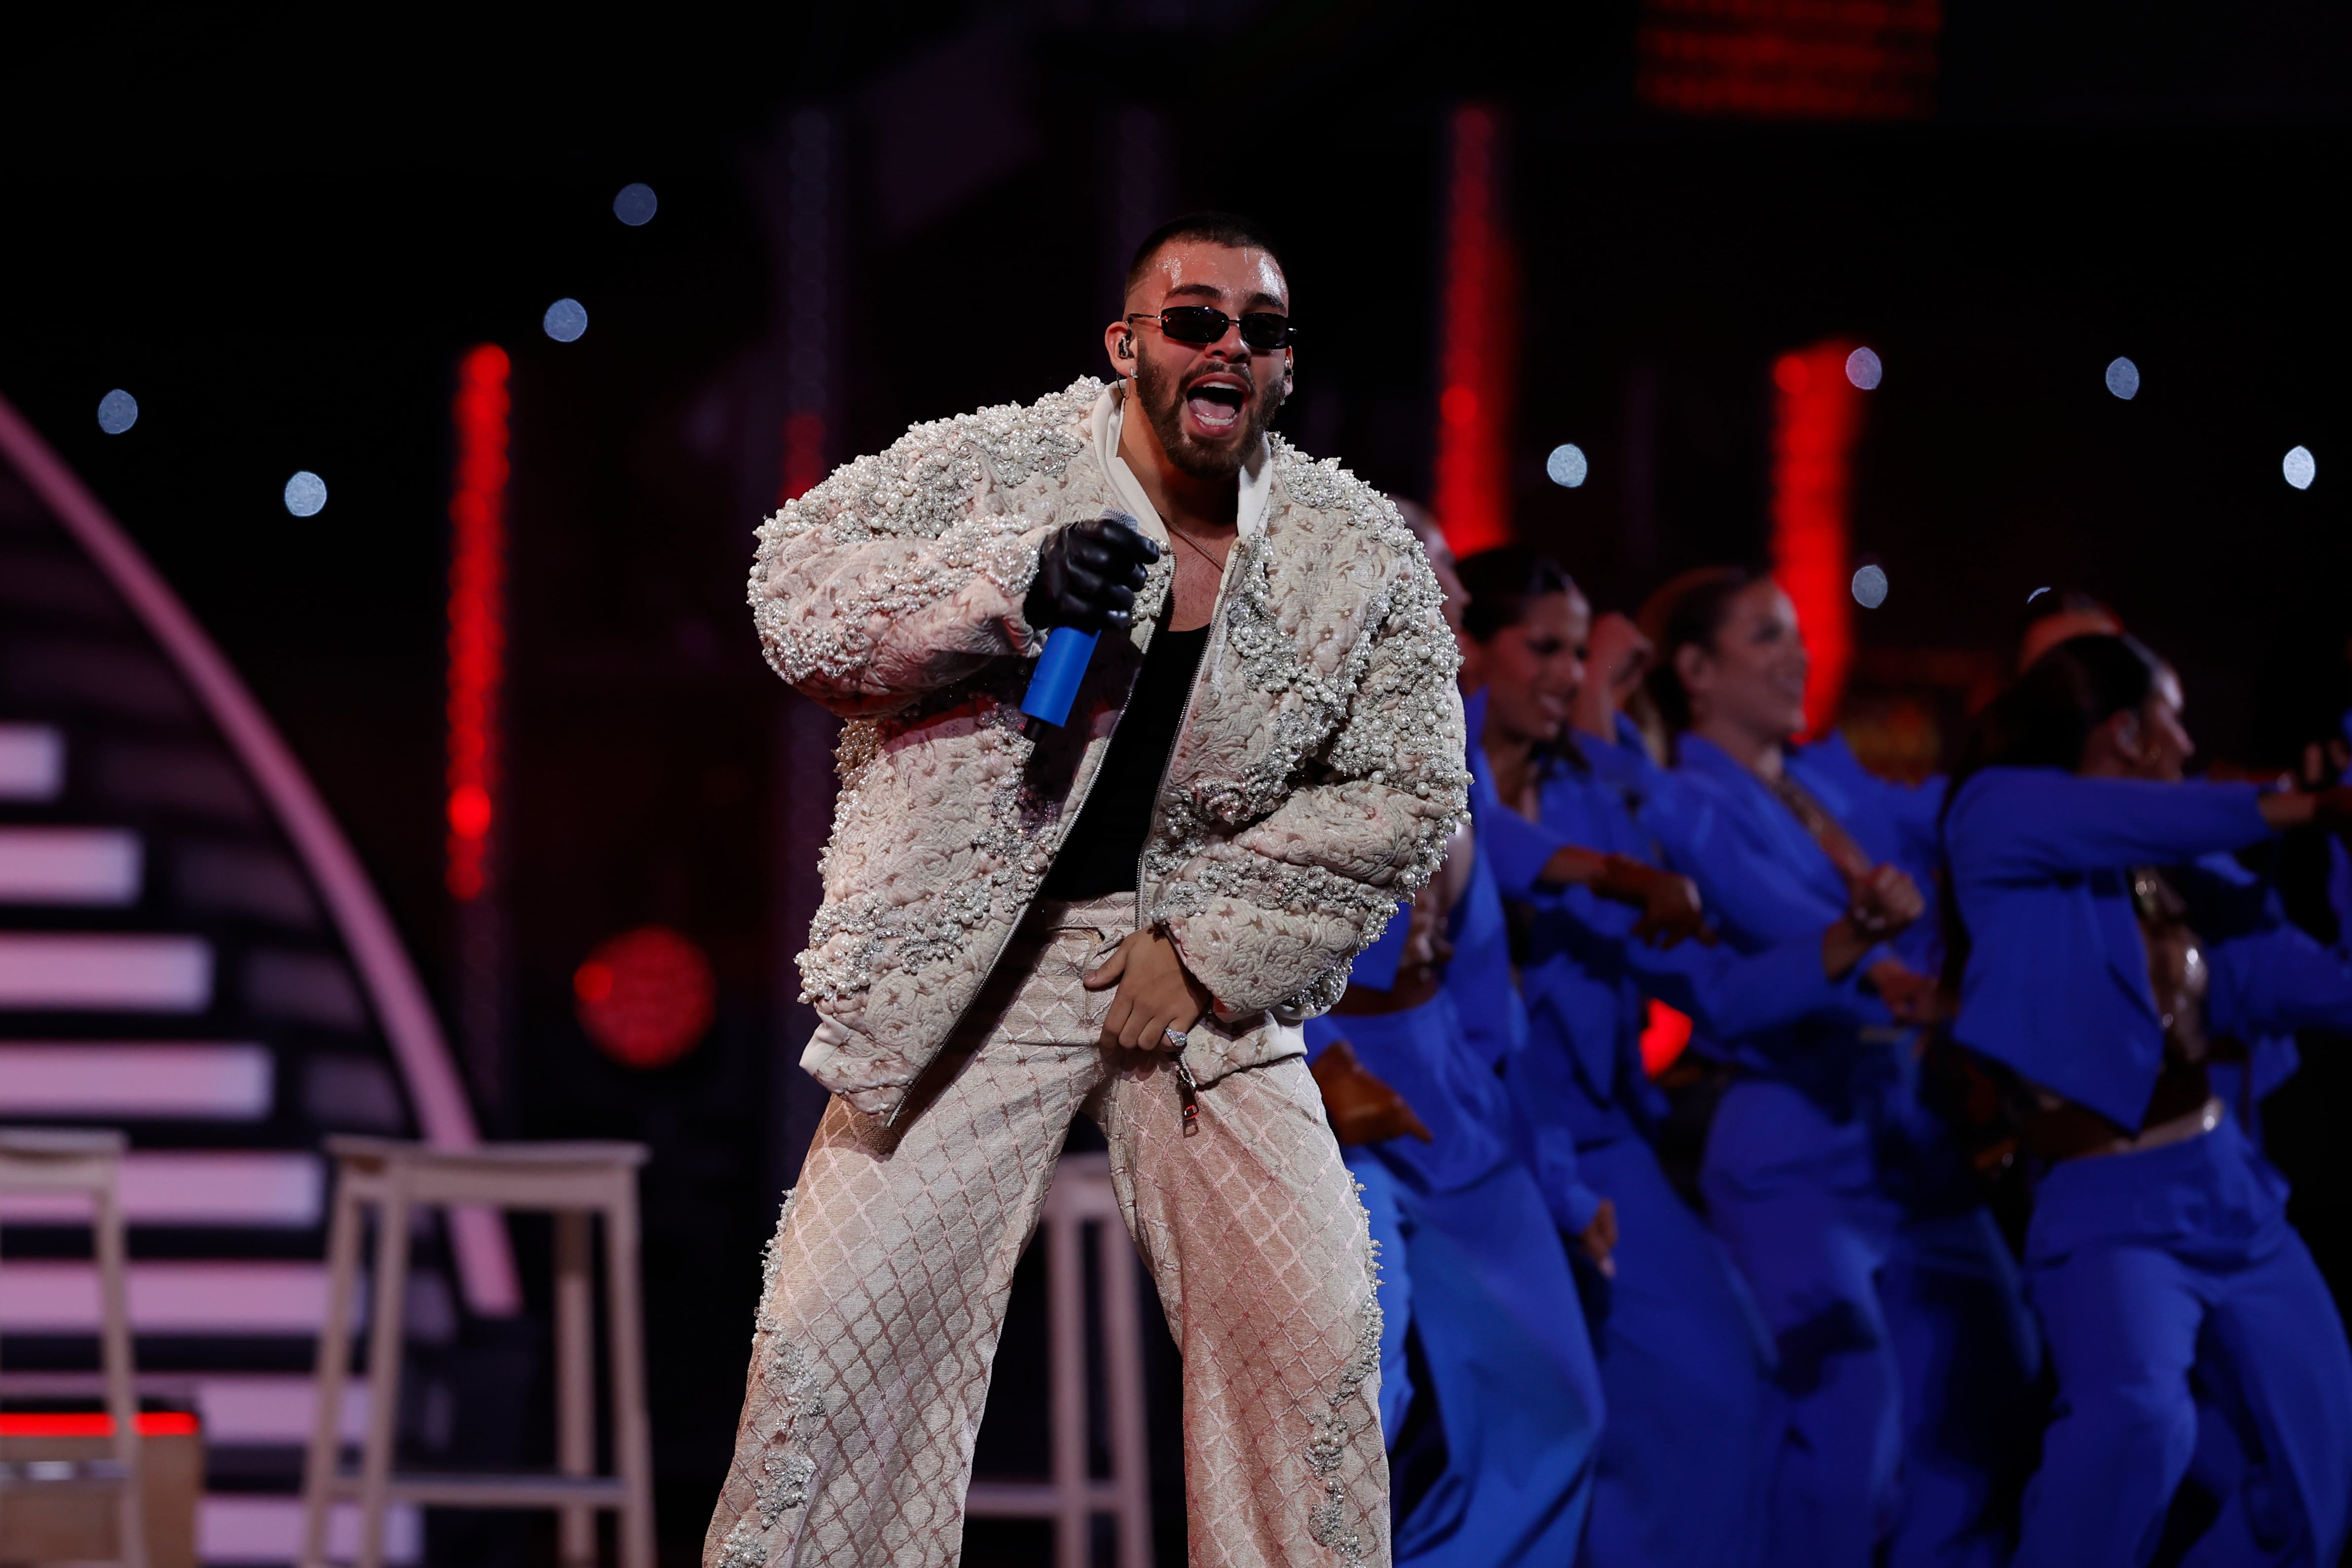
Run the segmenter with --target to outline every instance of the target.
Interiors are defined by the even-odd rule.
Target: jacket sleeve
[[[2270,831],[2258,808],[2259,790],[2250,784],[2189,782],[2180,784],[2076,776],[2053,768],[1989,768],[1963,784],[1946,823],[1947,842],[1955,874],[1966,880],[1996,883],[2032,883],[2063,874],[2147,863],[2172,864],[2261,841]]]
[[[1888,1025],[1892,1019],[1882,1003],[1862,989],[1861,976],[1885,951],[1874,947],[1841,981],[1829,978],[1823,971],[1819,941],[1793,941],[1744,954],[1725,944],[1710,948],[1690,941],[1668,950],[1654,949],[1629,936],[1623,939],[1627,965],[1645,992],[1691,1016],[1711,1036],[1735,1038],[1806,1020],[1832,1020],[1861,1027]]]
[[[1399,903],[1430,880],[1466,806],[1464,724],[1455,676],[1460,655],[1440,613],[1440,594],[1423,557],[1402,551],[1369,616],[1370,652],[1337,731],[1276,810],[1229,838],[1215,838],[1177,868],[1159,895],[1151,917],[1167,929],[1189,971],[1213,992],[1223,1017],[1272,1009],[1279,1016],[1304,1016],[1328,1010],[1344,991],[1352,956],[1380,936]]]
[[[1541,881],[1542,874],[1554,854],[1572,842],[1558,831],[1501,805],[1489,789],[1474,792],[1478,828],[1499,895],[1507,900],[1527,901],[1550,890]]]
[[[2352,1030],[2352,965],[2294,926],[2281,924],[2215,945],[2209,951],[2211,973],[2206,1016],[2213,1032],[2248,1039],[2301,1029]]]
[[[1043,640],[1022,618],[1021,604],[1036,569],[1037,546],[1052,530],[1050,519],[1030,519],[1005,507],[985,458],[950,425],[918,426],[882,454],[853,461],[771,517],[760,530],[749,595],[767,661],[795,689],[839,714],[856,717],[885,712],[968,675],[993,658],[1034,655]]]

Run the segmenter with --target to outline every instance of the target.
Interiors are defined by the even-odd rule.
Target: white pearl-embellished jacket
[[[882,454],[854,460],[762,525],[749,592],[768,661],[793,687],[848,719],[836,758],[842,785],[809,947],[799,958],[805,997],[824,1020],[803,1059],[810,1074],[866,1112],[889,1118],[950,1035],[1021,921],[1093,781],[1172,579],[1169,538],[1116,451],[1121,392],[1087,378],[1050,397],[916,426]],[[1245,479],[1244,516],[1138,872],[1138,925],[1159,924],[1218,1005],[1193,1033],[1184,1058],[1199,1083],[1301,1050],[1297,1023],[1337,1001],[1356,952],[1379,937],[1396,904],[1428,880],[1467,801],[1456,653],[1424,555],[1389,500],[1331,461],[1316,464],[1276,437]],[[1046,536],[1108,506],[1130,512],[1162,546],[1127,635],[1101,637],[1066,726],[1026,734],[1019,704],[1043,639],[1021,610]]]

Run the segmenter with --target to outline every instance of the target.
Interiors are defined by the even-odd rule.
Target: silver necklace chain
[[[1170,525],[1168,531],[1172,537],[1185,542],[1222,574],[1224,565],[1223,560],[1212,554],[1200,543]]]

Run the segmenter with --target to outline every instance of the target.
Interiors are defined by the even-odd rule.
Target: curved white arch
[[[475,1147],[480,1136],[433,1006],[380,900],[343,834],[278,731],[208,635],[89,490],[4,397],[0,397],[0,450],[48,504],[171,658],[258,786],[320,890],[393,1048],[428,1144],[451,1150]],[[478,1313],[506,1317],[520,1310],[520,1293],[509,1238],[496,1214],[477,1208],[451,1215],[453,1251],[467,1302]]]

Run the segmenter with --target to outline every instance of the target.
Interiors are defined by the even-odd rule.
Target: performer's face
[[[2194,753],[2194,745],[2182,720],[2184,695],[2177,672],[2167,664],[2157,671],[2148,697],[2140,708],[2126,753],[2129,772],[2138,776],[2160,782],[2180,782],[2185,776],[2185,764]]]
[[[1530,601],[1519,623],[1498,630],[1477,648],[1474,667],[1488,693],[1487,722],[1519,742],[1541,745],[1556,742],[1568,729],[1583,680],[1591,622],[1590,605],[1580,593],[1554,593]]]
[[[1152,431],[1171,462],[1181,472],[1200,479],[1230,479],[1256,447],[1291,387],[1292,350],[1254,351],[1240,336],[1239,317],[1247,312],[1289,313],[1286,280],[1273,258],[1259,248],[1235,248],[1192,240],[1165,245],[1125,302],[1126,313],[1151,318],[1113,324],[1106,337],[1115,369],[1133,382]],[[1165,310],[1186,306],[1213,308],[1233,319],[1219,340],[1202,345],[1170,337],[1156,318]]]
[[[1722,725],[1759,742],[1781,742],[1803,731],[1805,721],[1803,701],[1809,661],[1790,600],[1768,578],[1749,584],[1731,598],[1711,649],[1687,646],[1677,653],[1676,668],[1699,722]]]

